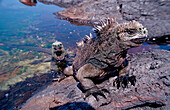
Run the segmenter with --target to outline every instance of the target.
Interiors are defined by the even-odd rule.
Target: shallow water
[[[0,34],[0,43],[4,43],[19,44],[28,45],[41,46],[41,44],[44,44],[44,47],[51,47],[46,45],[56,40],[58,40],[64,43],[65,47],[71,47],[75,46],[74,43],[79,40],[86,34],[88,34],[91,30],[91,28],[87,26],[79,26],[73,25],[63,20],[59,20],[54,17],[56,16],[52,13],[57,12],[63,9],[57,6],[51,5],[47,5],[40,3],[36,4],[38,5],[33,7],[26,6],[19,2],[19,0],[12,1],[8,2],[10,1],[1,0],[0,7],[0,29],[1,33]]]
[[[23,71],[20,70],[16,64],[19,62],[27,60],[31,60],[38,57],[39,59],[43,57],[49,56],[48,55],[40,53],[33,51],[23,50],[19,48],[9,48],[13,46],[6,47],[8,46],[5,45],[12,45],[31,46],[36,47],[51,48],[51,44],[57,40],[62,42],[65,48],[67,49],[71,49],[75,47],[76,42],[83,38],[86,34],[88,34],[92,31],[92,27],[84,26],[77,26],[69,23],[69,22],[62,20],[56,19],[54,14],[53,13],[64,9],[57,6],[51,5],[47,5],[40,3],[39,3],[35,6],[31,7],[24,5],[17,0],[8,1],[4,0],[1,0],[0,3],[0,60],[1,64],[0,71],[0,85],[10,78],[15,77],[13,76],[21,75]]]
[[[9,1],[5,0],[0,0],[0,91],[8,90],[0,93],[0,103],[1,109],[13,108],[15,105],[19,105],[25,101],[30,97],[32,93],[45,84],[49,83],[53,76],[49,73],[50,69],[50,61],[43,62],[42,63],[43,59],[50,58],[49,54],[33,51],[34,49],[31,51],[26,48],[25,49],[21,48],[16,48],[18,47],[14,45],[20,45],[20,47],[28,46],[36,47],[51,48],[51,44],[57,40],[62,42],[66,49],[70,49],[74,48],[77,41],[81,40],[84,36],[92,31],[92,27],[84,26],[78,26],[71,24],[67,21],[56,19],[53,13],[64,9],[57,6],[51,5],[47,5],[39,3],[35,6],[31,7],[24,5],[17,0],[13,0]],[[32,62],[39,62],[37,65],[32,65],[31,66]],[[35,78],[29,78],[33,76]]]

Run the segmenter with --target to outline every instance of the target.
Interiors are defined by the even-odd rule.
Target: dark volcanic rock
[[[79,5],[86,2],[91,1],[89,0],[37,0],[40,2],[47,4],[52,4],[66,8],[72,7],[78,5]]]
[[[131,54],[129,57],[130,61],[130,65],[128,66],[127,70],[131,74],[135,75],[137,80],[135,87],[129,84],[129,87],[124,89],[123,88],[117,89],[117,87],[112,87],[113,83],[114,77],[109,79],[98,85],[98,87],[108,89],[111,94],[106,93],[107,99],[105,99],[102,97],[98,97],[100,100],[97,102],[93,96],[90,96],[84,100],[83,97],[83,93],[77,88],[77,83],[72,76],[68,77],[59,83],[60,82],[55,82],[42,91],[36,94],[31,98],[27,102],[22,108],[23,110],[32,109],[38,110],[43,109],[47,109],[51,108],[52,110],[56,110],[64,108],[75,109],[82,109],[85,105],[89,107],[93,110],[93,108],[100,110],[125,109],[138,109],[136,110],[143,109],[150,109],[154,108],[168,109],[170,104],[170,87],[169,89],[170,83],[170,52],[163,50],[153,50],[151,51],[138,53],[136,54]]]
[[[64,7],[68,9],[55,13],[56,14],[58,18],[67,20],[73,23],[76,23],[84,25],[90,25],[99,24],[98,20],[99,21],[108,17],[116,17],[117,20],[121,22],[123,21],[127,21],[134,20],[141,22],[149,31],[149,37],[158,37],[168,35],[170,35],[170,1],[168,0],[40,0],[38,1],[53,4]]]
[[[88,0],[90,1],[83,4],[75,6],[59,12],[54,14],[58,17],[58,18],[67,20],[73,23],[78,23],[84,25],[92,25],[99,24],[99,21],[108,17],[116,17],[118,21],[123,19],[122,18],[121,13],[119,13],[119,8],[116,0]]]
[[[19,109],[21,105],[22,104],[26,102],[26,100],[27,100],[32,96],[34,92],[41,88],[42,86],[46,85],[52,81],[53,75],[51,73],[47,73],[39,76],[35,76],[31,78],[28,78],[24,81],[18,83],[12,86],[11,87],[9,90],[4,91],[0,91],[0,109],[2,110],[15,109]]]
[[[122,16],[124,20],[136,20],[140,22],[145,26],[146,26],[149,31],[149,36],[156,37],[158,37],[166,35],[170,35],[170,29],[169,31],[170,25],[170,1],[168,0],[142,0],[138,1],[130,0],[118,0],[119,2],[120,7],[121,5],[121,10]]]

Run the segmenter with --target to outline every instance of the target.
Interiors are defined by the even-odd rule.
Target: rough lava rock
[[[46,110],[50,108],[51,110],[74,109],[92,110],[96,109],[100,110],[107,109],[105,110],[122,109],[134,109],[138,110],[155,109],[168,109],[170,106],[170,87],[169,89],[170,83],[170,52],[165,50],[161,50],[153,49],[155,50],[141,52],[139,53],[129,55],[130,64],[127,69],[128,73],[135,75],[137,80],[136,85],[134,86],[129,85],[128,88],[123,89],[123,88],[118,89],[112,84],[115,77],[110,78],[98,85],[100,88],[104,88],[109,90],[110,94],[106,93],[107,99],[99,96],[100,101],[96,101],[94,97],[90,96],[84,100],[83,94],[78,87],[78,82],[76,82],[72,76],[68,77],[60,82],[54,82],[45,89],[31,97],[24,105],[21,110],[32,110],[30,109],[39,110],[41,109]]]
[[[92,26],[101,23],[98,21],[100,21],[109,17],[111,18],[116,17],[118,21],[123,21],[121,13],[119,13],[119,7],[116,0],[89,0],[89,1],[82,4],[77,5],[72,7],[70,7],[65,10],[56,13],[54,14],[58,17],[56,18],[67,20],[71,22],[76,24],[76,23],[84,25],[88,25]]]
[[[121,6],[121,10],[122,16],[124,20],[136,20],[140,22],[145,26],[147,27],[149,33],[149,37],[158,37],[168,35],[170,35],[170,29],[169,31],[170,25],[170,1],[168,0],[136,0],[138,1],[130,0],[118,0],[119,2],[119,6]]]
[[[55,14],[58,18],[68,20],[68,21],[84,25],[90,25],[99,24],[99,21],[108,17],[116,17],[118,21],[122,22],[127,21],[135,20],[138,21],[144,25],[149,31],[149,37],[158,37],[170,35],[170,1],[168,0],[39,0],[39,1],[44,3],[53,4],[63,7],[68,8],[64,10],[56,13]]]
[[[45,4],[49,4],[48,5],[52,4],[62,7],[67,8],[78,5],[82,4],[89,1],[90,0],[39,0],[37,1],[41,2]]]

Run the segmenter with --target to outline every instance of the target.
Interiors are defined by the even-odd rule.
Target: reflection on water
[[[35,51],[31,51],[14,48],[7,47],[6,45],[12,45],[31,46],[36,47],[51,48],[51,44],[56,40],[61,41],[64,45],[66,49],[71,49],[75,46],[75,42],[79,41],[83,37],[91,32],[93,28],[86,26],[79,26],[73,25],[66,21],[56,19],[53,13],[64,9],[53,5],[45,5],[39,2],[36,7],[32,7],[26,6],[19,2],[19,0],[13,0],[9,1],[5,0],[1,0],[0,5],[0,90],[4,90],[9,85],[24,80],[27,76],[31,77],[36,72],[40,73],[41,70],[43,74],[44,73],[51,68],[49,66],[49,61],[45,66],[45,62],[35,66],[30,65],[29,63],[39,59],[50,57],[50,55],[44,53],[40,53]],[[45,69],[42,68],[47,68]]]

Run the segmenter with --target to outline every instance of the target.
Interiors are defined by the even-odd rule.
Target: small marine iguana
[[[51,65],[52,73],[56,74],[54,75],[59,75],[54,77],[58,77],[55,79],[52,80],[54,81],[56,80],[59,81],[65,77],[65,75],[63,73],[64,69],[65,69],[67,64],[66,63],[66,52],[64,48],[62,43],[58,41],[55,41],[52,45],[52,56]],[[61,78],[58,78],[59,76]]]
[[[100,90],[100,88],[98,88],[94,82],[97,80],[101,80],[102,79],[106,77],[104,76],[118,76],[115,82],[117,83],[117,87],[121,86],[125,88],[130,81],[132,85],[134,85],[136,80],[134,76],[129,76],[128,74],[123,76],[122,74],[122,70],[128,65],[128,61],[126,60],[126,56],[128,49],[139,46],[146,40],[147,36],[147,29],[143,27],[143,25],[138,22],[134,21],[119,24],[113,19],[108,18],[107,20],[103,21],[101,21],[102,26],[96,26],[95,32],[97,35],[97,37],[93,38],[91,34],[85,38],[81,42],[77,43],[78,49],[76,56],[74,60],[73,65],[68,68],[67,68],[63,71],[70,72],[70,74],[74,74],[75,79],[80,82],[82,88],[85,94],[85,98],[92,94],[98,101],[97,95],[101,95],[105,98],[104,92],[110,92],[105,89]]]
[[[73,53],[71,51],[65,50],[62,43],[58,41],[56,41],[52,44],[52,48],[51,49],[49,48],[36,47],[32,46],[17,45],[13,45],[2,43],[0,44],[3,46],[11,48],[15,48],[24,49],[40,52],[46,53],[52,56],[46,58],[42,60],[39,60],[39,62],[45,61],[46,62],[51,62],[51,72],[55,78],[54,80],[53,78],[53,81],[57,80],[57,81],[64,78],[67,73],[66,71],[64,75],[63,72],[66,67],[71,65],[73,61]],[[32,62],[29,64],[33,63],[35,62]],[[58,79],[56,78],[61,77]],[[66,69],[67,70],[69,67]],[[36,61],[37,63],[37,60]]]
[[[75,53],[71,52],[73,51],[65,50],[63,45],[62,42],[56,41],[52,44],[52,54],[51,67],[52,73],[53,73],[57,76],[55,76],[56,78],[52,80],[55,81],[60,81],[66,77],[67,76],[73,75],[73,73],[71,72],[70,74],[70,70],[72,71],[72,65],[71,67],[74,57],[75,57]]]

